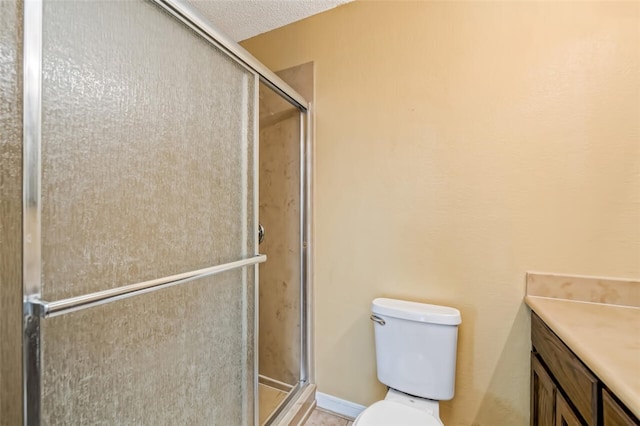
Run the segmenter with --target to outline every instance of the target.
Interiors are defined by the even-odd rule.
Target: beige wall
[[[384,387],[376,381],[373,335],[368,312],[371,300],[380,295],[452,305],[462,310],[456,397],[442,406],[442,418],[449,425],[524,425],[528,423],[529,315],[523,304],[525,270],[538,270],[565,273],[639,277],[640,273],[640,2],[366,2],[358,1],[247,41],[245,47],[274,70],[314,60],[316,67],[316,175],[315,354],[319,391],[367,405],[384,395]]]

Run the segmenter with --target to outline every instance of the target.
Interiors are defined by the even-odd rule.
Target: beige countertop
[[[528,306],[543,320],[586,365],[636,416],[640,418],[640,308],[634,307],[528,295],[525,299]]]

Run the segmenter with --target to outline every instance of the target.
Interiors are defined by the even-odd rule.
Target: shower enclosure
[[[236,44],[226,39],[191,7],[179,1],[79,1],[27,0],[0,2],[0,43],[2,111],[0,115],[2,180],[0,303],[1,310],[0,424],[258,424],[258,265],[267,259],[258,250],[259,175],[259,88],[261,84],[293,106],[299,116],[300,158],[300,205],[307,204],[308,105],[305,99]],[[300,286],[307,286],[308,226],[304,207],[300,214]],[[307,340],[301,338],[298,378],[292,390],[301,390],[309,381]],[[306,327],[307,293],[300,291],[300,334]]]
[[[307,346],[309,339],[306,321],[307,280],[308,266],[306,260],[308,234],[306,230],[308,226],[306,202],[305,173],[306,142],[304,138],[304,121],[307,116],[265,85],[261,83],[259,93],[260,102],[259,129],[259,193],[259,219],[265,230],[264,238],[260,245],[260,252],[266,254],[270,261],[260,265],[259,326],[260,422],[266,422],[276,418],[280,409],[296,391],[308,381],[309,372]],[[310,101],[313,95],[313,63],[307,63],[277,73]]]

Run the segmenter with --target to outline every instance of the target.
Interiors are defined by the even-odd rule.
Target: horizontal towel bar
[[[253,257],[229,263],[192,271],[161,278],[79,296],[52,302],[43,301],[36,297],[26,300],[27,311],[44,318],[52,317],[65,314],[143,294],[192,281],[198,279],[243,267],[258,264],[266,261],[266,255],[258,255]]]

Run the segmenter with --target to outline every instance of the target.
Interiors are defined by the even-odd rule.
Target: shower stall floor
[[[259,422],[262,426],[269,417],[286,397],[289,393],[261,383],[259,383]]]

